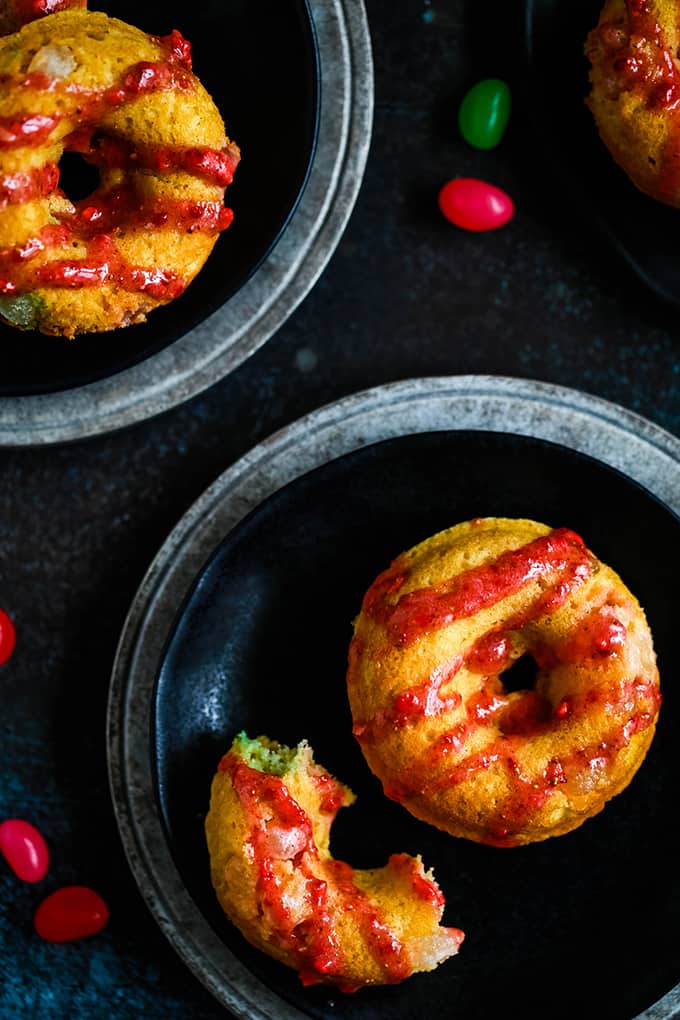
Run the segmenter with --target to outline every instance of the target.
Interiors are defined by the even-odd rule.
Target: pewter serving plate
[[[199,979],[239,1018],[379,1020],[455,1012],[479,1020],[503,1013],[526,1017],[663,1020],[680,1014],[680,955],[668,933],[680,924],[680,889],[670,831],[678,782],[678,696],[671,681],[680,666],[674,630],[680,506],[680,442],[644,419],[588,395],[542,383],[480,376],[409,380],[360,393],[315,412],[265,441],[221,476],[182,519],[161,549],[130,609],[113,672],[108,725],[110,780],[121,836],[139,887],[164,933]],[[416,820],[385,798],[353,741],[344,685],[347,646],[364,589],[395,554],[429,534],[461,519],[486,514],[524,515],[579,530],[589,545],[619,572],[644,603],[655,637],[665,694],[660,723],[649,755],[628,789],[574,833],[528,847],[502,850],[453,839]],[[460,954],[430,974],[416,976],[397,987],[364,990],[348,997],[330,988],[303,989],[294,973],[252,949],[218,910],[210,886],[202,827],[212,772],[240,728],[288,742],[309,738],[318,759],[359,794],[357,804],[339,814],[332,847],[335,854],[360,867],[381,865],[392,852],[422,853],[448,898],[444,921],[467,931]]]
[[[0,383],[0,445],[15,446],[63,442],[103,433],[152,417],[197,394],[231,371],[272,336],[312,287],[336,247],[351,212],[362,178],[371,135],[373,87],[369,34],[362,0],[236,0],[227,4],[212,0],[194,7],[169,3],[136,5],[129,0],[101,0],[91,5],[160,35],[178,27],[191,42],[194,69],[217,102],[229,134],[242,148],[242,159],[225,199],[236,215],[197,278],[180,298],[150,314],[146,323],[103,334],[83,335],[72,341],[0,327],[3,350],[3,371]],[[66,187],[88,194],[82,168],[62,167]]]

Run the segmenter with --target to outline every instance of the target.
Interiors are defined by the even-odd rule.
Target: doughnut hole
[[[64,151],[58,165],[60,174],[59,185],[69,200],[74,203],[89,197],[98,188],[100,181],[99,173],[95,167],[86,161],[79,152]]]
[[[530,654],[526,653],[515,660],[511,666],[501,674],[500,679],[503,691],[507,696],[507,706],[502,712],[499,719],[499,730],[506,735],[530,734],[549,723],[553,716],[552,704],[544,692],[537,687],[538,671],[537,663]]]
[[[501,677],[504,689],[508,694],[527,691],[535,688],[538,667],[534,659],[528,654],[524,654],[514,661],[510,667],[502,673]]]

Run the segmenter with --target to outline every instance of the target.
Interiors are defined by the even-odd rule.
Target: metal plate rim
[[[132,604],[121,637],[112,673],[107,723],[107,743],[110,785],[119,831],[133,874],[155,919],[185,963],[222,1004],[244,1020],[300,1020],[306,1016],[261,985],[221,943],[190,898],[173,863],[155,803],[149,749],[150,714],[156,668],[177,611],[197,573],[216,545],[249,511],[287,482],[337,457],[381,440],[416,432],[470,429],[515,433],[556,442],[581,451],[627,474],[680,515],[680,440],[645,418],[599,397],[544,382],[481,375],[411,379],[362,391],[320,408],[269,437],[224,472],[182,517],[156,556]],[[636,1019],[665,1020],[680,1016],[680,984]]]
[[[373,119],[373,71],[370,35],[363,0],[308,0],[317,41],[321,92],[317,147],[304,192],[281,238],[256,272],[232,298],[202,323],[158,353],[114,375],[80,387],[59,392],[3,398],[0,402],[0,447],[36,446],[71,442],[115,431],[154,417],[190,399],[229,374],[273,336],[310,291],[330,259],[344,231],[358,195],[370,147]]]

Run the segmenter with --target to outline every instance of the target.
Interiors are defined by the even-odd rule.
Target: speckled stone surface
[[[506,10],[503,24],[474,2],[366,0],[377,76],[374,133],[363,185],[343,239],[316,286],[279,331],[234,372],[201,395],[153,420],[110,435],[59,447],[0,450],[0,604],[16,619],[17,653],[1,671],[2,737],[0,816],[26,816],[42,829],[52,848],[52,868],[39,888],[21,885],[0,865],[0,1016],[5,1020],[77,1018],[123,1020],[218,1020],[226,1014],[180,961],[152,920],[126,863],[116,828],[107,783],[105,751],[106,700],[115,649],[128,607],[155,553],[180,517],[212,481],[262,439],[321,405],[367,387],[412,377],[481,373],[531,378],[576,388],[619,404],[680,435],[680,333],[676,314],[653,299],[590,230],[547,172],[529,118],[531,98],[522,95],[521,10]],[[41,944],[31,933],[31,915],[41,895],[71,880],[93,885],[111,902],[111,924],[97,938],[62,947]],[[457,173],[484,175],[510,191],[518,206],[514,222],[494,235],[462,235],[440,219],[433,199],[441,182]],[[468,150],[455,133],[456,100],[471,81],[486,74],[506,75],[515,90],[515,114],[503,145],[491,154]]]

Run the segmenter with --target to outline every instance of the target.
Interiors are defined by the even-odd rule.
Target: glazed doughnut
[[[675,0],[606,0],[597,25],[589,34],[586,44],[586,54],[591,64],[590,74],[591,90],[587,100],[602,139],[613,157],[639,189],[653,198],[669,205],[680,207],[680,64],[677,56],[680,45],[680,4]]]
[[[220,232],[230,224],[233,213],[223,205],[224,193],[239,160],[239,150],[226,136],[222,118],[209,95],[191,71],[190,47],[177,30],[159,38],[98,12],[67,10],[33,21],[0,42],[0,313],[12,326],[72,337],[77,333],[108,330],[144,320],[149,311],[179,296],[205,263]],[[91,196],[72,203],[59,187],[59,161],[65,151],[77,152],[99,170],[100,184]]]
[[[305,741],[292,749],[263,737],[251,740],[241,733],[220,763],[213,780],[206,829],[212,882],[221,906],[249,943],[297,971],[304,985],[331,984],[350,992],[366,985],[395,984],[418,971],[429,971],[457,952],[464,935],[459,929],[438,926],[445,900],[430,872],[426,873],[420,858],[395,853],[384,868],[358,871],[329,855],[330,827],[339,809],[354,802],[354,794],[313,760],[312,750]]]
[[[576,828],[628,785],[651,745],[660,705],[659,679],[651,635],[641,606],[614,571],[598,560],[574,532],[526,520],[487,518],[465,522],[433,536],[398,557],[371,585],[363,600],[349,649],[348,690],[355,733],[369,766],[382,782],[385,792],[417,817],[459,837],[504,847],[542,840]],[[539,668],[533,688],[515,691],[505,672],[524,654]]]

